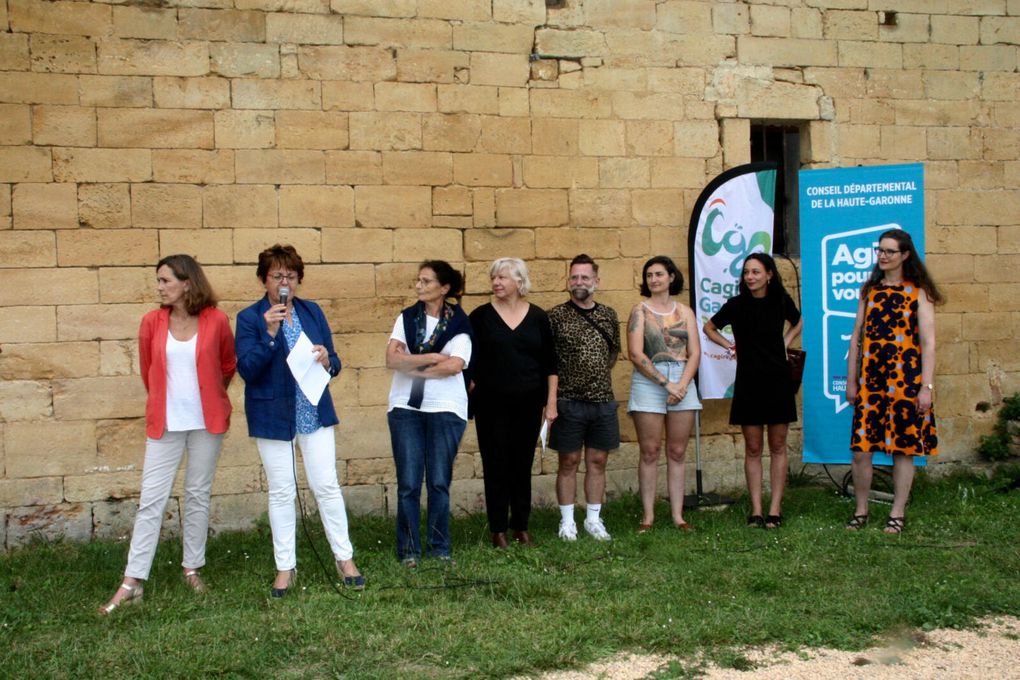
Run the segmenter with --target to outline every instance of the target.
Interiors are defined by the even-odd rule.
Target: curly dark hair
[[[676,295],[682,292],[684,283],[684,277],[675,264],[672,259],[667,256],[661,255],[650,258],[643,266],[640,287],[640,294],[644,297],[651,297],[651,292],[647,285],[646,276],[648,269],[655,264],[659,264],[664,266],[668,274],[673,275],[674,279],[670,282],[669,291],[669,295]]]
[[[447,262],[442,260],[425,260],[419,266],[419,274],[422,269],[429,268],[435,273],[437,280],[441,286],[450,285],[447,298],[453,298],[459,301],[462,297],[464,293],[464,275]]]
[[[302,259],[293,246],[289,245],[282,245],[277,243],[261,252],[258,259],[257,276],[265,284],[269,270],[275,267],[290,270],[297,274],[299,283],[303,281],[304,264]]]

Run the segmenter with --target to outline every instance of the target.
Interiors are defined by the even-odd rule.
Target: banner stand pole
[[[692,495],[686,495],[684,499],[684,509],[694,509],[706,507],[729,505],[735,503],[734,499],[714,493],[704,493],[703,486],[700,435],[700,411],[696,411],[694,427],[696,469],[696,493]]]

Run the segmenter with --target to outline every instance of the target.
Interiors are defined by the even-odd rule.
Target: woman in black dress
[[[786,442],[789,423],[796,421],[795,390],[787,364],[786,349],[802,330],[801,314],[784,287],[772,257],[763,253],[753,253],[745,259],[738,295],[728,301],[704,326],[705,336],[728,350],[737,363],[729,424],[740,425],[745,441],[745,474],[752,506],[747,525],[754,527],[777,528],[782,522],[781,506],[787,475],[787,459]],[[762,516],[762,458],[765,424],[768,428],[771,497],[768,515]],[[718,329],[732,326],[734,341],[730,342]]]
[[[508,548],[507,531],[511,529],[514,540],[528,547],[533,545],[528,529],[531,501],[531,469],[543,415],[551,422],[556,418],[557,362],[552,332],[546,312],[524,299],[531,287],[526,264],[518,258],[499,258],[489,268],[493,300],[475,309],[469,316],[474,335],[471,400],[474,410],[478,443],[483,465],[484,494],[493,547]]]

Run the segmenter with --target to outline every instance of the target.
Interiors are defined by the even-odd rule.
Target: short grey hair
[[[489,267],[489,273],[490,279],[500,272],[507,271],[510,277],[517,282],[519,294],[522,298],[530,292],[531,284],[527,266],[525,262],[519,258],[503,257],[495,260]]]

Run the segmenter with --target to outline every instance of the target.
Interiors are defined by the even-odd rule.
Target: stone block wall
[[[427,256],[464,265],[471,309],[486,298],[488,261],[508,254],[530,261],[539,306],[561,301],[568,258],[585,250],[603,264],[601,298],[626,318],[644,259],[666,252],[686,267],[686,229],[697,193],[720,171],[749,160],[752,122],[800,125],[805,168],[903,162],[925,162],[928,261],[950,300],[938,313],[938,404],[945,462],[968,461],[999,400],[1020,386],[1020,117],[1018,113],[1020,5],[1016,0],[900,0],[893,18],[874,0],[712,2],[699,0],[569,0],[555,10],[538,0],[175,0],[107,2],[0,0],[0,543],[14,546],[33,536],[122,536],[129,530],[142,459],[144,393],[138,376],[136,334],[140,316],[155,305],[153,265],[162,256],[183,250],[200,258],[231,316],[261,293],[253,268],[257,252],[276,241],[294,243],[309,265],[303,294],[323,304],[347,368],[331,388],[342,414],[336,463],[354,512],[390,512],[394,478],[384,415],[389,382],[382,355],[395,313],[412,299],[416,263]],[[230,389],[237,410],[214,488],[213,523],[216,529],[249,526],[265,507],[265,480],[245,429],[239,379]],[[727,404],[712,402],[704,414],[702,445],[709,487],[741,487],[742,441],[726,424]],[[482,506],[478,450],[470,427],[456,465],[455,508],[474,511]],[[611,491],[634,488],[637,452],[631,424],[622,417],[626,442],[611,459]],[[536,456],[536,501],[552,501],[555,456]],[[622,363],[615,371],[617,395],[626,397],[630,370]],[[167,519],[180,515],[175,495]]]

